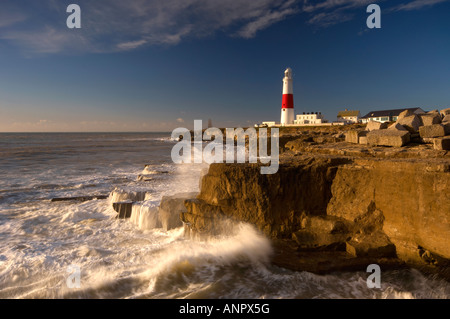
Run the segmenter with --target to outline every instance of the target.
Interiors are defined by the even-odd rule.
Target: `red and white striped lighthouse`
[[[292,71],[290,67],[285,70],[285,76],[283,80],[283,94],[282,101],[281,120],[280,122],[282,126],[289,124],[294,124],[294,111],[293,90],[293,86]]]

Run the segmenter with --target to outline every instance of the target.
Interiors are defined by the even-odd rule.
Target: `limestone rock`
[[[359,144],[365,145],[368,144],[367,136],[360,136],[359,140]]]
[[[435,125],[421,126],[419,130],[420,136],[421,138],[425,138],[442,137],[446,135],[445,133],[445,129],[444,125],[440,124],[433,124]]]
[[[345,250],[345,241],[346,237],[340,234],[333,234],[322,232],[316,232],[308,230],[302,230],[295,232],[292,236],[293,240],[298,244],[298,251],[328,251]]]
[[[318,232],[322,232],[330,234],[344,233],[348,232],[348,228],[344,220],[341,219],[334,216],[311,216],[305,219],[304,227],[313,231]]]
[[[398,117],[398,121],[400,119],[402,119],[406,117],[414,115],[414,112],[410,110],[406,110],[402,112],[401,112]]]
[[[360,137],[365,136],[367,135],[367,131],[358,131],[354,130],[346,133],[345,141],[349,143],[359,144],[359,141]]]
[[[140,174],[137,179],[138,181],[142,181],[146,182],[154,180],[153,179],[152,175],[147,175]]]
[[[404,126],[398,123],[395,123],[391,125],[391,127],[390,125],[388,129],[392,130],[403,131],[407,131]]]
[[[381,220],[374,213],[380,210],[383,214],[383,222],[363,223],[365,229],[371,224],[382,230],[396,247],[397,256],[405,261],[422,263],[417,253],[417,246],[421,246],[430,251],[445,258],[450,259],[450,223],[448,223],[450,208],[450,180],[448,167],[438,171],[438,163],[434,164],[427,161],[419,162],[407,162],[399,160],[375,160],[365,159],[357,161],[365,168],[357,168],[349,166],[341,166],[338,170],[333,182],[331,189],[333,195],[327,208],[327,214],[344,218],[350,221],[358,221],[369,215],[373,215],[373,220]]]
[[[398,123],[402,125],[408,130],[412,133],[415,133],[419,131],[419,127],[423,125],[423,123],[420,116],[416,115],[412,115],[410,116],[406,116],[397,120],[397,124]]]
[[[370,131],[382,129],[386,129],[388,125],[388,123],[386,122],[383,123],[375,121],[369,121],[366,127],[366,130],[370,132]]]
[[[129,201],[126,201],[122,202],[116,202],[112,204],[115,211],[118,212],[117,218],[122,219],[127,219],[131,217],[132,211],[133,202]]]
[[[303,137],[301,138],[297,138],[293,140],[288,140],[290,141],[286,142],[284,148],[291,151],[296,152],[302,151],[302,149],[306,146],[311,145],[314,141],[312,137]],[[282,144],[280,141],[280,145]]]
[[[421,138],[421,142],[425,144],[434,144],[434,139],[436,138]]]
[[[433,145],[435,150],[450,150],[450,137],[444,137],[442,138],[435,138],[434,141]]]
[[[377,233],[369,236],[358,236],[347,242],[346,243],[346,251],[351,255],[355,257],[373,257],[377,258],[384,257],[396,257],[396,252],[395,245],[392,244],[386,235],[381,233]]]
[[[447,109],[444,109],[440,111],[441,115],[441,116],[446,117],[444,116],[450,115],[450,108],[445,108]]]
[[[410,133],[407,131],[393,130],[395,129],[389,130],[380,130],[369,132],[367,135],[368,143],[369,145],[384,146],[402,147],[410,142]]]
[[[450,123],[450,114],[448,115],[447,115],[442,119],[442,123],[445,124]]]
[[[181,213],[187,212],[186,208],[184,204],[185,200],[195,198],[199,193],[184,193],[171,196],[163,196],[159,208],[159,215],[163,229],[167,231],[171,229],[177,228],[183,226],[180,216]]]
[[[420,116],[421,118],[424,126],[426,126],[436,124],[440,124],[442,121],[442,119],[439,113],[438,112],[434,112],[430,113],[422,114]]]
[[[430,160],[420,158],[420,153],[417,158],[355,157],[322,154],[314,154],[280,157],[280,170],[274,175],[261,175],[259,164],[210,164],[208,173],[201,179],[201,191],[197,199],[185,200],[186,212],[181,213],[181,217],[189,231],[205,234],[219,230],[228,231],[234,228],[221,226],[223,219],[250,223],[273,240],[289,240],[294,246],[282,264],[296,268],[298,259],[308,260],[312,250],[317,252],[323,270],[331,269],[335,255],[344,255],[345,263],[351,260],[365,263],[365,267],[374,261],[371,256],[389,256],[395,253],[403,261],[423,264],[423,259],[418,253],[419,246],[434,256],[450,259],[450,223],[448,223],[450,207],[450,162],[446,157]],[[342,249],[342,243],[355,258],[350,258],[348,253],[336,249]],[[390,130],[380,130],[368,133],[386,132]],[[392,149],[400,154],[404,149]],[[353,145],[343,145],[350,148],[357,147]],[[315,262],[311,269],[320,264]]]
[[[110,194],[109,198],[111,203],[127,201],[141,201],[145,200],[146,195],[146,191],[134,190],[128,190],[124,189],[116,188]]]

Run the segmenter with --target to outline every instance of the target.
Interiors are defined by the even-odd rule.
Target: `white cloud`
[[[184,123],[184,119],[183,118],[179,118],[175,121],[179,123]]]
[[[261,31],[297,13],[306,14],[308,23],[325,27],[353,19],[357,12],[374,1],[372,0],[215,0],[95,0],[76,0],[81,9],[82,29],[69,30],[65,25],[66,7],[72,1],[66,0],[43,0],[38,2],[30,1],[9,1],[0,3],[0,40],[15,44],[28,53],[89,52],[109,52],[133,50],[152,45],[175,45],[186,39],[206,37],[222,32],[228,35],[247,39],[255,36]],[[430,6],[450,0],[405,0],[405,3],[395,7],[395,11],[404,10],[413,10]],[[385,7],[392,4],[388,1],[378,0],[377,4],[383,2]]]
[[[376,1],[370,0],[332,0],[314,1],[304,0],[302,11],[311,15],[311,17],[307,22],[311,24],[326,27],[353,19],[356,12],[372,3],[376,3],[381,4],[382,10],[388,9],[384,12],[391,12],[405,10],[416,10],[442,3],[450,0],[417,0],[407,1],[403,4],[392,7],[387,6],[392,5],[391,1],[380,0]]]
[[[447,0],[414,0],[414,1],[404,4],[399,5],[393,8],[393,11],[408,11],[421,9],[421,8],[435,5],[441,3],[449,1]]]
[[[176,44],[187,38],[196,38],[214,35],[218,32],[223,32],[230,35],[248,38],[253,37],[260,31],[296,12],[299,0],[173,0],[131,0],[127,1],[119,0],[78,0],[77,3],[81,8],[82,29],[70,30],[65,27],[65,22],[67,1],[44,0],[39,3],[49,17],[40,17],[32,12],[27,12],[28,6],[16,4],[16,8],[22,9],[27,15],[26,27],[16,29],[0,30],[0,39],[11,41],[31,51],[43,53],[53,53],[62,51],[109,52],[113,51],[132,50],[148,45],[161,44]],[[9,8],[5,9],[0,7],[0,11],[13,11]]]
[[[307,22],[311,24],[316,25],[323,27],[326,27],[347,21],[353,19],[354,15],[354,9],[358,8],[362,8],[373,2],[373,0],[327,0],[320,2],[315,1],[312,5],[308,0],[304,0],[303,11],[311,14],[312,16]]]

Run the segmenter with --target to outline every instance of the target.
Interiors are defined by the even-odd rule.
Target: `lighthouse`
[[[292,71],[290,67],[285,70],[285,76],[283,79],[283,94],[282,101],[281,120],[280,122],[282,126],[289,124],[294,124],[294,113],[293,90],[293,86]]]

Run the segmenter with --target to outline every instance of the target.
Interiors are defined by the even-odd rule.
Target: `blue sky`
[[[429,110],[450,107],[450,0],[367,1],[363,0],[287,0],[161,0],[157,1],[85,0],[66,0],[19,1],[1,0],[0,5],[0,131],[169,131],[178,126],[192,128],[194,119],[212,120],[214,125],[220,127],[239,127],[269,120],[279,121],[281,104],[282,80],[284,69],[289,66],[294,71],[294,100],[296,113],[320,111],[331,121],[336,119],[337,112],[346,108],[360,110],[363,115],[371,110],[408,107],[421,107]],[[82,29],[68,29],[66,8],[71,2],[81,6]],[[366,8],[372,2],[381,6],[382,29],[368,29]]]

